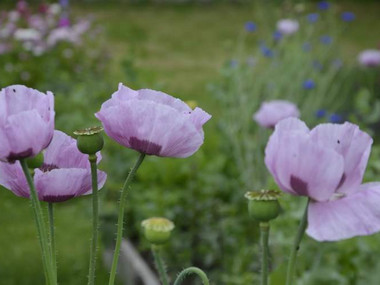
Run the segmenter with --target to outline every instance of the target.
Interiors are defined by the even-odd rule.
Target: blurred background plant
[[[259,127],[252,117],[264,100],[285,99],[295,103],[301,111],[301,117],[311,127],[320,122],[334,122],[353,121],[372,134],[375,139],[366,180],[379,181],[380,165],[379,160],[380,148],[377,144],[380,113],[379,92],[379,68],[361,65],[356,58],[363,49],[377,49],[378,40],[380,3],[370,2],[258,1],[239,1],[242,5],[219,3],[208,5],[125,4],[120,1],[76,1],[46,4],[42,1],[28,1],[29,5],[14,7],[14,1],[7,1],[0,18],[0,61],[4,67],[0,80],[1,86],[18,83],[44,90],[51,89],[56,95],[57,128],[71,134],[73,130],[97,123],[93,115],[117,88],[119,80],[132,88],[159,89],[184,100],[195,100],[198,105],[214,115],[205,128],[205,143],[197,154],[187,160],[179,160],[148,157],[137,175],[126,211],[127,235],[150,264],[149,244],[143,239],[140,222],[150,216],[162,216],[173,220],[176,225],[170,244],[166,245],[165,256],[171,276],[188,265],[201,266],[210,276],[213,284],[251,284],[258,281],[259,254],[257,225],[249,218],[244,193],[248,190],[277,187],[265,169],[263,149],[272,130]],[[376,284],[379,277],[376,255],[380,253],[379,235],[353,239],[338,243],[318,243],[308,238],[304,240],[300,255],[299,284]],[[0,238],[0,254],[10,257],[0,259],[0,284],[42,284],[37,243],[27,201],[18,199],[3,189],[0,193],[2,212],[0,220],[3,229]],[[90,234],[90,200],[82,198],[57,207],[57,241],[60,284],[82,284],[86,281],[88,249]],[[109,172],[109,178],[102,194],[103,235],[106,246],[112,243],[115,223],[112,214],[116,209],[121,185],[136,155],[107,139],[101,168]],[[271,284],[283,284],[286,261],[301,212],[303,201],[284,195],[281,202],[285,212],[272,224],[271,241]],[[98,284],[106,284],[107,270],[99,265]],[[198,284],[191,277],[186,284]]]

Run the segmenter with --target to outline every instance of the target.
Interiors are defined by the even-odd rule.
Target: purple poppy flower
[[[0,91],[0,160],[4,161],[13,162],[18,159],[35,156],[49,145],[53,136],[54,126],[54,96],[50,91],[45,94],[33,89],[20,85],[14,85],[5,88]]]
[[[277,30],[284,35],[289,35],[293,34],[298,31],[299,27],[299,25],[298,21],[290,19],[283,19],[277,22]]]
[[[362,52],[358,55],[358,60],[361,65],[368,67],[375,67],[380,65],[380,51],[375,49],[373,50],[366,50]]]
[[[112,98],[103,103],[101,109],[95,116],[102,122],[107,135],[122,145],[148,155],[155,155],[165,157],[187,157],[195,153],[203,143],[204,139],[204,133],[202,127],[211,117],[208,113],[199,108],[192,109],[184,102],[162,92],[148,89],[133,90],[120,83],[118,90],[112,96]]]
[[[44,153],[44,164],[39,168],[34,170],[34,181],[39,199],[46,202],[62,202],[81,195],[91,194],[92,190],[90,166],[87,155],[83,154],[77,149],[76,140],[60,131],[55,131],[53,138],[51,143]],[[29,187],[26,180],[19,161],[13,164],[0,162],[0,184],[11,191],[16,195],[22,197],[29,198]],[[103,171],[98,171],[98,178],[99,190],[104,184],[106,179],[106,175]],[[98,162],[102,158],[99,153]]]
[[[275,130],[270,138],[265,151],[265,164],[282,190],[293,195],[306,196],[311,199],[308,211],[308,225],[307,234],[319,241],[334,241],[361,235],[368,235],[380,231],[380,182],[361,184],[373,141],[368,134],[360,130],[358,126],[350,123],[338,124],[321,124],[310,131],[303,122],[295,118],[288,118],[276,125]]]
[[[247,22],[246,22],[245,26],[245,30],[248,32],[252,32],[256,31],[257,27],[257,26],[254,22],[250,21],[249,21]]]
[[[352,12],[343,12],[341,15],[342,20],[346,22],[350,22],[354,21],[356,17],[354,13]]]
[[[318,2],[318,8],[321,10],[328,10],[330,7],[330,3],[327,1],[322,1]]]
[[[286,118],[293,117],[299,117],[300,113],[296,105],[290,102],[283,100],[272,100],[274,101],[263,102],[260,108],[253,116],[253,118],[260,126],[268,128],[272,128],[280,121]]]
[[[309,80],[305,80],[303,83],[303,88],[306,90],[310,90],[315,88],[316,86],[315,82],[311,79],[307,79]]]
[[[317,22],[319,18],[319,14],[317,13],[310,13],[312,14],[308,14],[307,17],[308,22],[313,23]]]

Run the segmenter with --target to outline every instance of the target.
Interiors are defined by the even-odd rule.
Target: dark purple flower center
[[[309,196],[308,189],[308,185],[306,182],[299,178],[293,175],[291,175],[290,180],[290,185],[293,190],[298,194],[304,196]]]
[[[9,154],[7,158],[8,162],[13,163],[17,160],[24,158],[26,158],[32,156],[33,152],[33,150],[34,149],[30,148],[26,150],[18,153],[12,153],[14,152],[9,153]]]
[[[159,155],[160,152],[162,148],[163,147],[159,145],[151,142],[147,140],[141,140],[135,137],[131,137],[129,140],[130,147],[142,153],[144,153],[150,155]]]
[[[69,194],[71,195],[56,195],[58,196],[52,195],[47,195],[42,198],[43,201],[51,203],[63,202],[68,200],[76,196],[73,194]]]
[[[48,172],[55,169],[58,169],[59,167],[53,164],[46,164],[44,163],[39,169],[43,172]]]

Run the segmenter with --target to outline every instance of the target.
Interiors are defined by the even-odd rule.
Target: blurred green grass
[[[219,80],[219,70],[225,61],[233,54],[239,33],[243,32],[244,23],[249,20],[255,20],[253,16],[256,8],[245,5],[222,5],[139,6],[111,4],[81,4],[72,8],[75,14],[93,13],[99,23],[105,27],[105,33],[111,54],[111,72],[103,77],[113,80],[116,91],[118,81],[129,85],[119,63],[126,58],[132,59],[145,86],[140,86],[138,82],[131,85],[136,88],[156,86],[168,93],[186,100],[197,100],[200,106],[214,114],[221,115],[213,98],[206,89],[208,83]],[[40,255],[32,213],[27,200],[15,197],[11,192],[1,189],[0,194],[1,208],[0,223],[1,227],[0,242],[0,284],[12,285],[43,284]],[[58,265],[60,284],[80,285],[86,282],[91,222],[90,209],[90,201],[88,197],[57,206],[56,214]],[[344,38],[344,58],[355,60],[356,53],[362,49],[376,47],[379,43],[380,19],[378,15],[380,4],[371,2],[361,3],[352,1],[339,3],[342,10],[351,10],[357,14],[357,19],[351,26],[351,31]],[[106,284],[107,272],[99,263],[97,284]],[[273,27],[260,27],[257,35],[252,35],[252,44],[259,38],[261,33],[269,32]],[[218,117],[205,128],[206,138],[213,135],[213,127]],[[105,90],[104,98],[108,97],[113,90]]]

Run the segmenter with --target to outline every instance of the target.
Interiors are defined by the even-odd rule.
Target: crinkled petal
[[[326,149],[315,143],[311,140],[308,134],[300,132],[288,132],[278,136],[278,142],[271,138],[266,149],[266,155],[265,162],[269,170],[282,190],[295,195],[307,196],[319,201],[323,201],[328,200],[335,190],[342,176],[344,166],[343,157],[331,149]]]
[[[370,235],[380,231],[380,182],[363,184],[359,187],[359,191],[338,200],[325,202],[311,202],[309,206],[308,215],[308,223],[307,234],[318,241],[335,241],[349,238],[357,236]]]
[[[196,152],[203,142],[203,134],[195,126],[191,119],[184,114],[171,107],[150,101],[142,100],[131,100],[122,102],[117,106],[102,109],[95,116],[102,121],[106,134],[122,145],[150,155],[174,157],[187,157]]]
[[[373,140],[368,134],[360,130],[356,125],[347,122],[343,124],[321,124],[316,127],[310,132],[311,138],[324,147],[333,149],[344,157],[344,175],[337,191],[343,193],[350,193],[356,191],[361,183],[368,160]]]
[[[191,109],[186,103],[179,99],[171,96],[163,92],[158,91],[149,89],[141,89],[139,90],[138,91],[139,99],[141,100],[145,100],[152,101],[156,103],[161,104],[172,107],[173,108],[180,112],[184,112],[184,113],[193,111]]]

